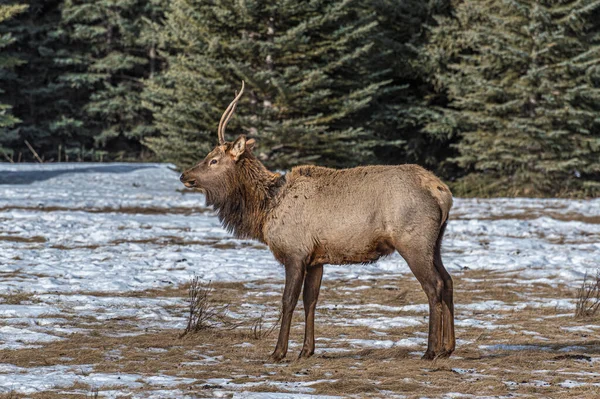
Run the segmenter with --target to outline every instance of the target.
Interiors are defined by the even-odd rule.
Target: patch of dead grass
[[[166,236],[153,237],[144,239],[120,239],[111,241],[105,244],[91,244],[75,245],[53,244],[51,248],[62,250],[87,249],[93,250],[101,247],[110,246],[116,246],[124,244],[149,244],[166,247],[175,246],[190,246],[195,245],[206,246],[218,249],[229,249],[250,248],[263,250],[268,248],[263,245],[250,242],[238,241],[224,242],[219,238],[199,240],[187,240],[177,236],[166,235]]]
[[[297,360],[303,337],[303,315],[301,302],[294,316],[291,334],[292,344],[283,364],[271,365],[267,359],[275,344],[276,333],[256,340],[253,336],[251,312],[261,309],[274,318],[279,310],[281,297],[258,295],[261,291],[273,289],[273,282],[241,283],[215,283],[212,298],[216,305],[226,305],[241,318],[242,325],[235,330],[216,328],[179,338],[180,330],[139,331],[136,319],[108,320],[89,326],[90,320],[73,315],[69,323],[87,329],[87,333],[69,335],[66,340],[45,344],[43,349],[0,350],[0,363],[10,363],[25,367],[62,364],[92,364],[95,372],[114,373],[118,372],[151,375],[163,374],[196,379],[188,388],[200,395],[211,396],[214,390],[236,391],[235,384],[257,383],[243,390],[263,392],[284,392],[283,383],[288,387],[308,383],[315,394],[385,397],[391,392],[408,397],[442,397],[450,391],[478,396],[521,395],[541,395],[554,398],[597,398],[598,388],[590,385],[574,388],[560,386],[567,379],[590,384],[595,382],[593,358],[600,356],[600,329],[584,334],[580,331],[567,331],[562,328],[586,325],[570,316],[556,317],[557,309],[528,307],[515,311],[477,312],[466,310],[457,313],[457,317],[490,320],[510,327],[494,329],[467,327],[457,328],[458,347],[453,357],[430,362],[420,360],[423,347],[396,347],[380,349],[355,344],[357,339],[398,341],[404,338],[426,337],[427,325],[378,330],[368,326],[336,325],[332,320],[354,317],[359,318],[392,317],[403,315],[422,318],[426,314],[397,312],[365,306],[355,309],[335,308],[335,305],[376,304],[391,306],[426,303],[425,296],[415,278],[404,278],[396,280],[348,281],[324,281],[320,304],[334,304],[332,309],[317,309],[316,326],[317,348],[315,357]],[[467,270],[455,276],[456,302],[460,304],[494,300],[510,303],[520,301],[543,301],[547,298],[572,298],[572,291],[567,287],[524,283],[519,290],[511,285],[514,275]],[[162,290],[135,293],[142,297],[186,297],[188,285]],[[218,386],[205,382],[210,378],[225,378],[233,381]],[[502,349],[499,345],[526,345],[527,350]],[[534,381],[545,381],[549,386],[536,387]],[[357,290],[351,289],[365,284],[373,288]],[[185,310],[183,303],[180,309],[168,309],[179,314]],[[49,390],[48,395],[31,397],[59,397]],[[134,336],[116,336],[127,332],[138,333]],[[138,392],[156,388],[147,385]]]
[[[35,293],[20,291],[22,290],[8,290],[8,292],[4,294],[0,294],[0,303],[5,304],[16,305],[24,303],[35,303],[40,301],[35,297]]]
[[[14,242],[19,243],[44,243],[48,240],[44,237],[40,236],[25,237],[17,236],[11,236],[1,235],[0,237],[0,241]]]
[[[592,216],[576,213],[561,213],[553,211],[551,207],[544,210],[535,209],[523,211],[519,208],[517,213],[508,213],[500,215],[491,215],[485,216],[481,215],[477,215],[476,220],[488,220],[492,221],[499,220],[531,220],[543,217],[548,217],[556,220],[568,222],[571,221],[577,221],[590,224],[600,224],[600,216]],[[457,213],[450,214],[450,219],[463,220],[473,219],[470,215]]]
[[[153,215],[168,214],[177,214],[188,215],[202,213],[213,212],[212,209],[204,207],[193,207],[189,208],[177,207],[162,208],[154,207],[123,207],[113,208],[109,207],[95,208],[84,207],[86,208],[51,206],[41,206],[37,207],[27,206],[5,206],[0,208],[0,212],[15,210],[24,210],[42,212],[53,212],[76,211],[90,213],[110,213],[133,214]]]

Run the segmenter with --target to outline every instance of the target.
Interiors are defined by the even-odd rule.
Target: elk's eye
[[[209,163],[209,165],[213,165],[217,163],[217,160],[216,159],[212,159]]]

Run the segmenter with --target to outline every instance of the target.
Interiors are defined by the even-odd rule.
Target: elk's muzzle
[[[196,186],[196,181],[195,179],[191,179],[186,176],[186,173],[184,173],[180,176],[180,180],[186,187],[191,188],[197,187]]]

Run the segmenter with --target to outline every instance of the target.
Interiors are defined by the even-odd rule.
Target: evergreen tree
[[[320,164],[343,166],[373,160],[373,147],[378,143],[367,126],[369,121],[360,113],[375,101],[386,81],[368,67],[373,46],[372,36],[376,23],[371,16],[365,16],[351,0],[313,0],[302,2],[287,0],[252,0],[241,2],[230,0],[211,2],[188,0],[171,1],[164,25],[155,27],[169,68],[163,75],[150,81],[145,96],[146,104],[153,113],[157,130],[162,134],[148,139],[144,142],[163,159],[185,165],[198,161],[217,141],[216,130],[220,116],[243,79],[248,87],[229,126],[229,138],[235,134],[245,133],[259,138],[258,155],[272,167],[288,167],[294,164],[319,160]]]
[[[150,113],[141,104],[142,78],[147,78],[159,68],[152,36],[143,34],[145,27],[162,12],[166,0],[95,0],[91,1],[65,0],[62,8],[61,33],[68,37],[74,49],[59,62],[77,66],[74,70],[61,75],[59,79],[78,89],[89,92],[89,97],[83,106],[78,116],[79,122],[93,139],[95,147],[107,147],[115,151],[140,151],[139,141],[152,130]]]
[[[58,79],[60,76],[74,67],[72,63],[59,63],[57,59],[64,59],[66,53],[70,52],[67,39],[59,30],[61,0],[31,0],[27,11],[0,26],[0,34],[11,34],[15,40],[7,49],[8,54],[22,61],[11,74],[2,75],[1,84],[6,93],[0,94],[0,101],[10,104],[13,108],[13,114],[23,122],[5,130],[5,134],[11,137],[10,149],[19,154],[14,158],[26,161],[35,160],[25,145],[26,139],[45,160],[57,159],[60,147],[64,155],[65,149],[77,152],[77,156],[81,157],[82,148],[90,148],[90,140],[86,138],[86,132],[77,118],[78,108],[85,100],[87,94]]]
[[[0,103],[0,150],[6,158],[13,152],[9,149],[3,147],[3,143],[11,142],[15,138],[10,136],[6,129],[18,123],[19,119],[14,117],[11,113],[11,106],[9,105]],[[5,75],[22,62],[18,58],[2,54],[3,50],[15,40],[10,33],[0,34],[0,81],[2,81]],[[28,7],[25,5],[0,5],[0,24],[17,14],[22,12]],[[4,91],[0,89],[0,95]]]
[[[449,144],[453,138],[452,132],[432,129],[433,122],[443,116],[438,106],[446,104],[444,98],[437,96],[430,83],[427,74],[429,70],[420,63],[420,52],[426,40],[426,26],[435,24],[434,15],[448,15],[450,6],[449,0],[436,0],[425,2],[418,0],[374,0],[364,4],[367,11],[374,12],[378,22],[374,55],[371,59],[370,66],[393,83],[383,88],[378,100],[372,104],[366,116],[371,119],[370,127],[384,144],[376,149],[378,162],[389,163],[417,163],[430,168],[443,175],[448,175],[450,171],[443,161],[450,152]],[[424,130],[425,126],[429,126],[429,130]]]
[[[450,101],[445,120],[448,129],[458,128],[462,137],[457,147],[460,154],[455,161],[472,173],[456,186],[464,194],[487,195],[598,195],[600,191],[600,17],[598,0],[563,1],[510,0],[501,2],[486,0],[458,2],[453,18],[440,18],[438,28],[432,29],[431,42],[427,48],[428,61],[438,89],[446,93]]]

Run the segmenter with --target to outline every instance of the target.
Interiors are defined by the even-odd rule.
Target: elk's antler
[[[244,82],[242,79],[242,86],[239,95],[236,91],[236,95],[234,99],[229,105],[223,114],[220,121],[218,129],[219,144],[222,145],[225,143],[225,135],[224,137],[226,127],[234,112],[238,102],[242,95],[244,91]]]

